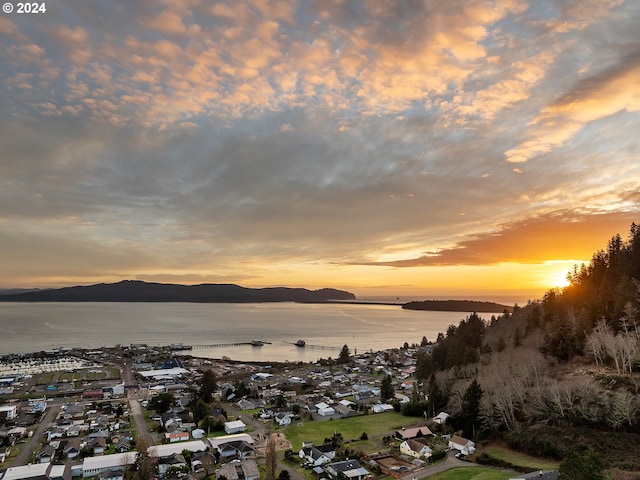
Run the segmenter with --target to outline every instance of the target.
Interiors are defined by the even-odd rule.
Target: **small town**
[[[449,428],[447,411],[421,412],[418,417],[401,415],[399,407],[415,398],[416,353],[430,353],[432,345],[425,342],[421,345],[351,356],[346,344],[337,359],[321,359],[315,364],[259,364],[206,359],[186,355],[182,345],[159,347],[133,345],[91,350],[57,349],[36,354],[6,356],[1,363],[0,456],[3,480],[88,478],[108,480],[135,478],[246,480],[270,479],[287,480],[363,480],[373,478],[424,478],[453,467],[478,465],[468,459],[475,454],[475,443]],[[513,477],[555,479],[559,472],[537,472]]]

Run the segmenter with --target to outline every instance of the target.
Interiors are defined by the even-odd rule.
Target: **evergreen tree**
[[[559,469],[560,473],[559,480],[603,480],[607,478],[603,473],[604,465],[599,455],[590,447],[578,446],[574,446],[567,452]]]
[[[446,402],[446,400],[441,393],[435,377],[435,373],[432,373],[429,382],[429,386],[428,401],[429,411],[435,416],[437,412],[443,407]]]
[[[216,380],[215,375],[212,370],[205,370],[204,374],[198,383],[197,394],[196,392],[197,398],[202,400],[206,403],[210,403],[213,399],[213,395],[217,389],[217,384]]]
[[[345,364],[349,362],[350,360],[350,352],[348,346],[345,344],[342,348],[342,349],[336,362],[338,364]]]
[[[382,402],[385,402],[390,399],[394,397],[394,390],[392,384],[392,380],[391,376],[387,374],[382,380],[381,385],[380,393]]]
[[[462,404],[462,409],[461,413],[464,424],[464,428],[465,434],[470,435],[475,438],[476,434],[476,426],[480,408],[480,401],[483,394],[483,391],[476,379],[473,380],[463,395]]]
[[[431,374],[433,370],[431,355],[424,352],[419,352],[416,359],[416,363],[415,378],[419,380],[428,378]]]

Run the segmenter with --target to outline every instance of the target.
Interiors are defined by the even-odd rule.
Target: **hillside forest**
[[[500,441],[533,454],[561,459],[581,448],[596,453],[612,479],[640,478],[640,384],[640,226],[633,223],[626,240],[615,234],[603,250],[596,251],[588,265],[576,265],[568,275],[569,287],[550,290],[539,300],[487,320],[474,313],[440,335],[430,354],[420,353],[416,371],[420,392],[406,408],[424,409],[430,413],[446,410],[452,415],[452,424],[470,438]]]

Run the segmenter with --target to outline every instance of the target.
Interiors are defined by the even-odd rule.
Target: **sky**
[[[640,2],[633,0],[422,0],[232,0],[46,0],[46,13],[0,13],[0,287],[55,287],[133,279],[172,283],[235,283],[247,286],[335,287],[352,291],[360,298],[377,296],[535,299],[562,283],[573,266],[587,261],[618,232],[625,238],[632,222],[640,222]]]

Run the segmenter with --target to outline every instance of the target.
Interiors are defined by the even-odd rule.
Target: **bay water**
[[[244,343],[259,340],[266,343],[260,347],[248,345],[193,348],[192,355],[208,358],[228,357],[233,360],[270,362],[283,361],[315,361],[320,358],[337,357],[343,345],[347,345],[353,354],[400,347],[405,343],[420,343],[423,336],[432,341],[451,324],[457,324],[469,314],[464,312],[442,312],[406,310],[397,305],[347,304],[253,303],[247,304],[189,303],[0,303],[0,354],[34,352],[56,348],[95,348],[142,343],[155,346],[177,343],[196,346]],[[307,343],[304,348],[294,345],[300,339]],[[487,320],[491,314],[482,314]]]

